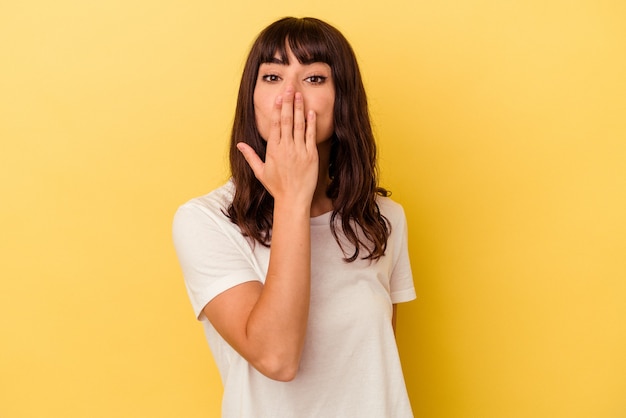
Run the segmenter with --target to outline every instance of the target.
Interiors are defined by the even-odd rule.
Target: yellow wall
[[[171,217],[179,204],[220,184],[227,176],[226,145],[242,62],[252,39],[263,26],[283,15],[315,15],[336,24],[353,43],[362,65],[380,145],[383,180],[407,210],[418,300],[400,308],[399,341],[415,415],[428,418],[626,417],[626,2],[605,0],[520,1],[374,1],[343,3],[335,0],[255,2],[112,0],[5,1],[0,9],[0,417],[218,417],[221,386],[199,325],[194,321],[170,238]]]

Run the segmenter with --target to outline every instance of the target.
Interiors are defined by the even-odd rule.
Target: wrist
[[[275,198],[274,205],[274,215],[276,218],[276,215],[294,218],[304,217],[309,218],[311,209],[311,202],[303,199],[302,200],[294,199],[284,199],[276,200]]]

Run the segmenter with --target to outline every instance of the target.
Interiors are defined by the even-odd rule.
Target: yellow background
[[[221,385],[199,324],[194,320],[171,242],[171,218],[180,203],[220,185],[227,177],[226,148],[242,64],[253,37],[270,22],[285,15],[316,15],[336,25],[351,41],[361,62],[379,143],[383,182],[408,212],[411,254],[419,300],[400,307],[398,339],[415,416],[432,418],[565,417],[626,417],[626,3],[617,0],[507,1],[277,1],[271,2],[22,0],[0,5],[0,417],[218,417]]]

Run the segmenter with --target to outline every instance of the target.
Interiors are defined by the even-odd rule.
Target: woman
[[[227,184],[205,196],[191,200],[179,209],[174,219],[174,241],[192,304],[203,325],[224,384],[223,417],[412,417],[394,337],[396,304],[414,299],[415,295],[407,250],[405,217],[402,208],[387,197],[388,193],[377,185],[376,150],[370,123],[365,92],[354,53],[344,36],[332,26],[314,18],[283,18],[261,32],[252,47],[243,72],[231,140],[230,159],[232,178]]]

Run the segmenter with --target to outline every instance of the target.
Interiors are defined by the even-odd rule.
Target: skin
[[[292,128],[294,133],[306,128],[310,122],[310,117],[315,116],[315,127],[314,142],[317,146],[319,162],[318,173],[328,173],[330,149],[330,138],[334,132],[333,113],[335,97],[335,90],[330,66],[326,63],[316,62],[309,64],[300,64],[289,48],[287,49],[289,65],[284,64],[276,55],[275,62],[261,64],[254,93],[254,104],[257,127],[261,135],[268,143],[269,149],[272,127],[272,114],[277,111],[276,99],[284,98],[288,107],[282,117],[288,119],[293,117],[293,127],[288,124],[284,126],[287,137]],[[311,204],[311,216],[316,216],[332,210],[332,201],[326,196],[325,192],[329,179],[324,175],[320,175],[317,180]],[[268,191],[276,198],[271,184],[265,184],[265,173],[255,172]],[[258,161],[248,153],[243,153],[253,169],[258,166]],[[269,161],[266,154],[266,163],[284,163],[284,161]],[[292,95],[294,102],[293,114],[290,106]],[[269,158],[275,157],[268,150]]]
[[[239,143],[238,148],[259,180],[274,198],[274,216],[269,264],[265,284],[254,282],[243,283],[222,293],[210,301],[204,309],[204,313],[224,339],[255,368],[269,378],[281,381],[289,381],[296,377],[303,349],[309,310],[311,258],[310,237],[310,218],[332,210],[332,202],[325,193],[328,182],[327,174],[328,170],[331,137],[334,129],[333,114],[335,91],[330,67],[324,63],[301,64],[289,50],[289,65],[279,61],[261,65],[254,94],[254,103],[257,127],[261,135],[267,142],[266,157],[264,163],[246,143]],[[393,323],[395,329],[395,305]]]

